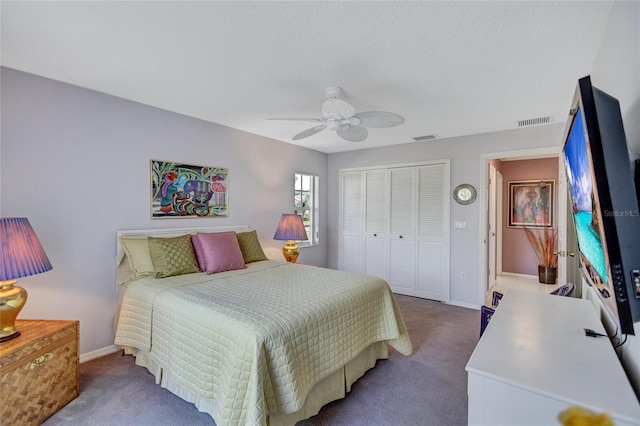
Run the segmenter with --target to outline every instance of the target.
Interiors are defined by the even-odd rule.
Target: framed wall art
[[[553,226],[553,222],[554,180],[539,180],[537,181],[529,181],[509,182],[509,213],[508,226],[513,227],[518,227],[524,225],[528,227],[549,227]]]
[[[151,204],[152,218],[186,218],[209,217],[228,217],[228,169],[219,167],[190,165],[171,162],[151,160]]]

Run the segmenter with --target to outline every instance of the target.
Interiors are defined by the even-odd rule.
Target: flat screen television
[[[640,205],[640,159],[636,159],[635,162],[635,186],[636,194],[639,205]]]
[[[634,334],[634,323],[640,321],[640,213],[638,208],[631,162],[626,141],[619,104],[615,98],[592,86],[588,75],[578,81],[565,134],[563,150],[568,186],[578,241],[580,270],[587,283],[595,288],[604,306],[623,334]]]

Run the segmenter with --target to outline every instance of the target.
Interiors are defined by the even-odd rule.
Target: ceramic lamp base
[[[292,240],[288,240],[282,250],[284,256],[287,262],[296,263],[297,259],[299,255],[299,248],[296,243]]]
[[[17,280],[10,280],[6,281],[0,281],[0,342],[6,341],[17,337],[21,334],[15,327],[15,320],[26,302],[27,298],[27,292],[22,288],[14,285]]]

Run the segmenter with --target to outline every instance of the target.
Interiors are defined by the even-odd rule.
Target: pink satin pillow
[[[235,232],[231,231],[230,232],[212,233],[198,233],[191,236],[191,239],[198,262],[201,271],[210,274],[221,272],[246,268],[241,250]]]

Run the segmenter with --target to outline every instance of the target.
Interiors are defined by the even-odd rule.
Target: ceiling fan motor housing
[[[326,96],[330,99],[336,98],[340,98],[343,94],[344,92],[342,88],[338,87],[329,87],[325,89]]]

